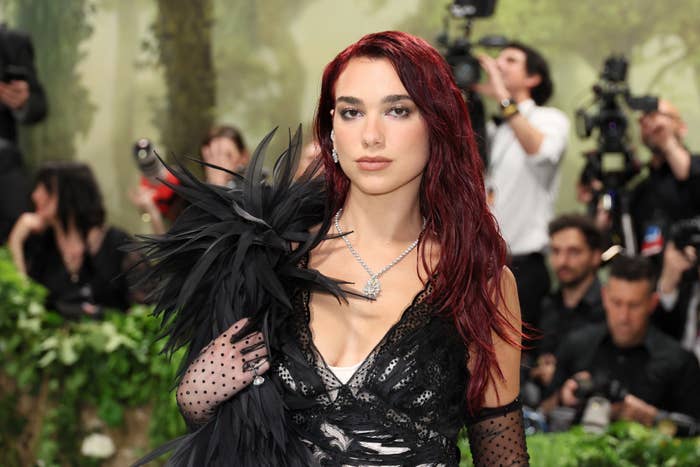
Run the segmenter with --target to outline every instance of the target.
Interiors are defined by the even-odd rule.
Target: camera
[[[0,24],[0,81],[7,83],[14,81],[28,81],[30,74],[28,68],[8,62],[8,56],[11,44],[6,41],[6,30],[4,25]]]
[[[462,90],[467,106],[472,127],[476,135],[477,147],[484,167],[488,167],[488,162],[486,140],[486,115],[484,105],[479,94],[472,90],[472,86],[481,80],[481,66],[478,60],[472,53],[472,46],[477,46],[502,48],[508,45],[508,40],[501,36],[485,36],[481,38],[474,44],[470,39],[472,23],[475,18],[489,17],[493,15],[497,0],[456,0],[447,6],[448,12],[444,19],[444,31],[437,36],[436,40],[442,51],[442,55],[451,68],[456,85]],[[464,22],[464,32],[462,37],[451,40],[449,36],[450,17]]]
[[[658,98],[653,96],[635,96],[631,94],[627,82],[628,61],[623,55],[611,55],[604,62],[599,82],[592,87],[594,95],[593,105],[597,105],[597,113],[592,113],[586,108],[579,108],[576,112],[576,130],[579,137],[583,139],[590,137],[597,128],[598,132],[597,148],[585,154],[588,160],[582,179],[596,179],[601,181],[605,188],[617,189],[622,187],[639,172],[640,167],[629,144],[629,139],[627,134],[628,122],[624,109],[641,111],[646,113],[656,111],[658,107]]]
[[[677,249],[681,250],[687,246],[692,246],[700,253],[700,217],[694,217],[696,218],[683,219],[672,224],[669,230],[669,239],[673,242]]]
[[[152,198],[154,203],[165,217],[170,219],[175,216],[171,209],[178,196],[169,185],[179,185],[179,179],[165,167],[157,155],[151,141],[146,138],[142,138],[134,143],[132,152],[137,165],[142,174],[140,182],[141,186],[152,191]]]
[[[600,433],[604,432],[610,422],[611,412],[611,404],[622,401],[628,393],[627,389],[617,380],[598,376],[593,378],[574,378],[578,385],[577,389],[574,392],[575,397],[580,400],[585,400],[585,406],[581,418],[581,424],[584,430],[591,433]]]
[[[578,385],[577,389],[574,392],[574,396],[580,400],[585,400],[591,397],[596,396],[604,397],[612,402],[618,402],[623,400],[628,393],[627,389],[617,380],[604,377],[599,376],[592,378],[574,378]]]
[[[461,20],[465,19],[464,36],[451,41],[448,32],[449,17],[445,17],[445,27],[442,33],[437,37],[437,41],[444,50],[443,56],[452,69],[453,75],[459,88],[466,91],[481,79],[481,67],[477,58],[473,56],[471,51],[473,46],[501,48],[506,46],[508,42],[504,36],[484,36],[472,44],[470,38],[473,18],[483,18],[493,16],[497,0],[455,0],[448,7],[451,17]]]
[[[580,108],[576,111],[576,128],[578,136],[583,139],[588,138],[597,130],[597,147],[583,154],[587,160],[580,177],[580,182],[591,190],[592,198],[590,205],[595,211],[601,208],[610,213],[611,222],[610,235],[613,243],[622,244],[629,254],[636,254],[637,248],[632,219],[629,211],[630,197],[628,183],[640,172],[641,166],[635,155],[629,140],[627,111],[633,110],[645,112],[657,111],[659,98],[652,96],[636,96],[631,94],[627,81],[628,62],[624,55],[613,55],[605,59],[599,81],[593,87],[593,101],[588,107]]]
[[[161,174],[162,166],[161,162],[158,158],[154,150],[154,146],[150,140],[146,138],[141,138],[133,144],[133,155],[139,169],[145,177],[154,178]]]
[[[29,76],[29,71],[24,67],[18,66],[10,64],[7,64],[0,69],[0,81],[7,83],[14,81],[27,81]]]

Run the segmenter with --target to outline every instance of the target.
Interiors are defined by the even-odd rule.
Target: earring
[[[332,149],[332,157],[335,164],[336,162],[336,165],[339,161],[339,156],[334,146]],[[330,133],[330,138],[333,143],[334,143],[334,139],[335,135],[334,134],[334,130],[332,129]]]

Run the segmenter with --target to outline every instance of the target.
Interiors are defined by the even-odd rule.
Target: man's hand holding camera
[[[25,81],[16,81],[4,82],[0,82],[0,102],[13,110],[20,110],[28,101],[30,94],[29,84]]]
[[[677,290],[682,278],[683,274],[697,263],[697,253],[694,247],[688,246],[680,250],[676,247],[673,241],[669,241],[666,245],[664,252],[662,272],[659,279],[658,286],[659,291],[663,294],[672,294]]]
[[[485,83],[478,83],[473,86],[473,89],[480,94],[495,99],[499,102],[509,98],[510,94],[506,86],[501,72],[498,67],[497,60],[487,55],[480,55],[478,59],[481,66],[486,73],[488,78]]]
[[[584,380],[590,380],[591,376],[589,372],[585,371],[577,372],[572,378],[567,379],[561,387],[559,395],[561,405],[569,407],[577,407],[583,402],[577,398],[575,394],[579,387],[579,381]]]
[[[617,420],[634,421],[642,424],[648,426],[654,425],[658,413],[658,409],[639,398],[631,394],[627,394],[621,402],[611,404],[611,415],[612,419]]]
[[[621,400],[611,404],[611,419],[618,420],[634,421],[649,426],[653,425],[659,412],[657,408],[647,403],[641,399],[627,392]],[[560,390],[560,401],[561,405],[571,407],[578,407],[586,401],[578,398],[576,394],[581,382],[587,382],[591,380],[591,374],[586,371],[582,371],[575,374],[574,377],[567,379]]]
[[[644,114],[639,120],[642,141],[651,149],[655,156],[662,158],[668,163],[676,179],[681,181],[687,180],[690,174],[691,155],[681,142],[687,131],[687,127],[676,108],[668,101],[660,99],[657,111]]]

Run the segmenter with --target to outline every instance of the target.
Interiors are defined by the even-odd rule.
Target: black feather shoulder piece
[[[345,296],[339,281],[327,278],[316,271],[298,266],[301,259],[321,241],[331,222],[321,177],[315,177],[318,166],[307,171],[300,180],[293,181],[301,150],[301,128],[290,138],[288,147],[277,160],[269,181],[263,181],[263,166],[265,151],[275,131],[267,135],[255,150],[246,173],[238,177],[236,190],[204,183],[182,166],[176,174],[181,184],[170,187],[190,203],[166,235],[145,237],[139,247],[152,264],[148,280],[157,284],[155,315],[162,319],[162,337],[167,338],[165,352],[173,352],[185,345],[187,352],[179,372],[178,382],[186,369],[208,343],[241,318],[250,317],[249,325],[237,335],[242,336],[255,329],[263,330],[273,363],[282,345],[281,338],[292,312],[291,295],[299,287],[331,293],[342,300]],[[305,466],[311,464],[306,447],[286,426],[281,389],[273,379],[266,378],[266,382],[258,386],[251,385],[221,405],[213,418],[202,427],[159,448],[139,462],[143,464],[169,451],[173,451],[168,466]]]

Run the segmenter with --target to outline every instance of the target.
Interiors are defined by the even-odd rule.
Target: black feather
[[[317,271],[299,267],[299,261],[323,239],[330,226],[323,181],[311,169],[298,183],[293,180],[299,161],[301,148],[301,127],[289,139],[288,147],[275,163],[270,185],[263,182],[263,166],[265,151],[274,134],[274,130],[265,137],[255,151],[238,189],[229,189],[203,183],[181,164],[174,172],[181,184],[169,186],[190,203],[166,235],[142,237],[138,247],[152,264],[147,280],[157,282],[155,315],[161,318],[163,336],[168,338],[164,350],[171,353],[184,346],[188,349],[178,373],[178,382],[186,369],[208,343],[239,319],[249,317],[249,325],[241,333],[256,329],[263,330],[272,360],[282,352],[282,329],[293,310],[290,297],[297,288],[325,291],[345,300],[344,282],[327,278]],[[274,379],[267,378],[266,384],[250,386],[219,406],[216,416],[194,432],[162,446],[141,461],[138,466],[173,449],[168,465],[306,466],[311,463],[307,449],[286,424],[282,394]]]

